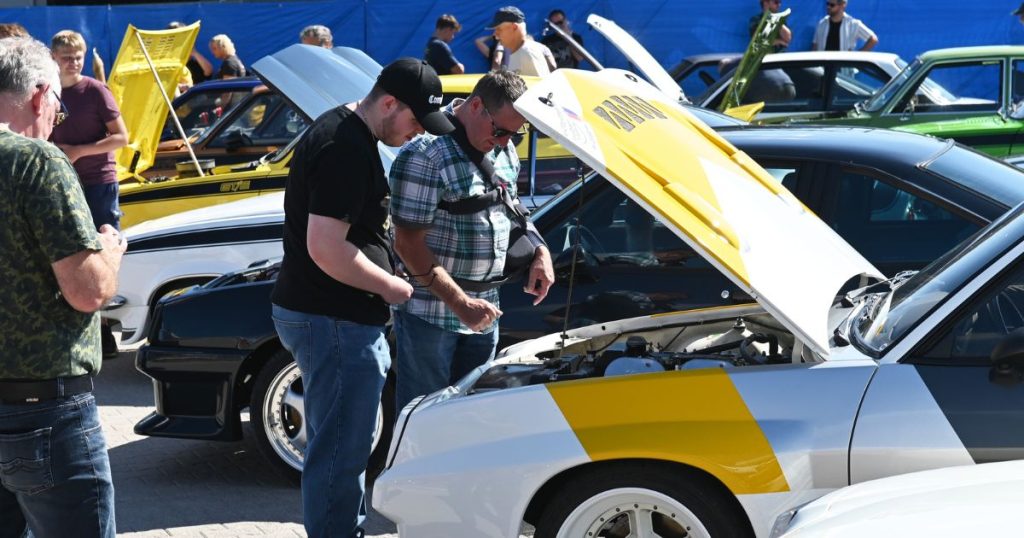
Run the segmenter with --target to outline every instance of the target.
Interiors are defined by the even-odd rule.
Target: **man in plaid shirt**
[[[397,402],[400,409],[415,397],[444,388],[493,357],[498,338],[498,288],[484,283],[502,276],[510,231],[509,210],[500,202],[468,214],[453,214],[438,205],[468,199],[495,189],[492,179],[473,163],[482,159],[492,163],[497,178],[514,198],[520,165],[511,136],[523,127],[525,120],[511,105],[526,89],[523,79],[510,71],[496,71],[483,76],[467,99],[454,101],[445,109],[456,131],[440,137],[424,135],[403,146],[390,171],[391,197],[390,210],[395,229],[394,247],[406,272],[419,284],[410,301],[393,309],[396,334]],[[534,304],[542,302],[554,280],[550,254],[539,238],[524,291],[536,296]]]

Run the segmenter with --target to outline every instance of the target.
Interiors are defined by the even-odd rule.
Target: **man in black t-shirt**
[[[424,57],[425,61],[440,75],[464,73],[464,66],[455,57],[449,45],[457,33],[461,30],[461,26],[455,17],[449,14],[445,14],[437,19],[434,32],[427,43]]]
[[[434,70],[426,63],[406,57],[384,67],[370,93],[360,102],[341,106],[319,116],[296,147],[285,191],[284,259],[272,295],[274,324],[283,345],[296,361],[303,377],[306,442],[302,487],[304,525],[310,536],[362,536],[359,526],[365,517],[364,476],[381,393],[391,358],[383,329],[390,316],[388,305],[406,302],[413,292],[411,284],[394,274],[393,257],[387,241],[389,188],[376,143],[399,146],[425,130],[438,135],[450,132],[454,127],[438,109],[442,100],[441,84]]]
[[[546,26],[544,31],[545,35],[540,42],[550,49],[558,68],[577,68],[582,56],[566,42],[564,38],[555,32],[550,32]],[[549,12],[548,21],[571,36],[573,40],[581,46],[583,45],[583,38],[571,30],[570,23],[561,9],[556,9]]]
[[[211,39],[210,44],[210,49],[214,57],[222,61],[216,78],[221,79],[227,79],[243,77],[246,75],[246,70],[242,62],[237,55],[234,45],[230,38],[224,34],[218,34]]]

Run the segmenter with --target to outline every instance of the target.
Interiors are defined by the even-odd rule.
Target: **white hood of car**
[[[870,536],[1016,536],[1020,534],[1018,509],[1024,502],[1024,461],[1013,461],[990,464],[962,466],[914,473],[866,482],[838,490],[801,508],[792,522],[786,537],[820,536],[841,537]]]
[[[129,241],[155,236],[201,229],[218,228],[274,222],[283,222],[284,218],[283,204],[284,192],[280,191],[247,198],[237,201],[190,210],[143,222],[126,229],[124,233]]]
[[[356,63],[345,57],[356,52],[336,53],[325,48],[299,44],[294,44],[273,54],[264,57],[254,63],[252,67],[264,82],[275,88],[311,120],[315,119],[325,112],[340,105],[357,101],[365,96],[375,83],[376,77],[368,72],[371,68],[367,61],[374,62],[368,57]]]
[[[679,85],[661,65],[635,38],[612,21],[591,13],[586,20],[588,24],[607,39],[655,86],[671,98],[686,103],[690,102]]]
[[[628,72],[612,68],[596,73],[561,68],[529,89],[514,105],[528,120],[614,184],[687,243],[757,301],[823,359],[829,356],[828,312],[837,293],[849,279],[865,275],[880,279],[883,275],[761,167],[656,88]]]

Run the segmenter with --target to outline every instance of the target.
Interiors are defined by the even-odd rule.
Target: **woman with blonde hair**
[[[222,61],[218,73],[217,78],[222,79],[228,79],[242,77],[246,76],[246,69],[244,65],[238,57],[233,43],[229,37],[225,34],[218,34],[211,39],[209,45],[212,55]]]

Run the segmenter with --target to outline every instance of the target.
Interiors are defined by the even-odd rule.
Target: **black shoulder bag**
[[[476,213],[495,205],[504,205],[509,214],[510,231],[507,251],[502,275],[493,279],[482,281],[455,278],[456,283],[466,291],[479,292],[497,288],[506,283],[520,280],[528,270],[535,256],[536,248],[545,243],[528,218],[529,212],[518,200],[512,200],[505,185],[497,176],[492,163],[483,156],[479,159],[471,157],[481,153],[462,147],[463,151],[469,156],[483,175],[489,179],[494,188],[481,195],[453,202],[442,200],[437,207],[443,210],[456,215]],[[455,137],[456,141],[462,146],[464,142]]]

